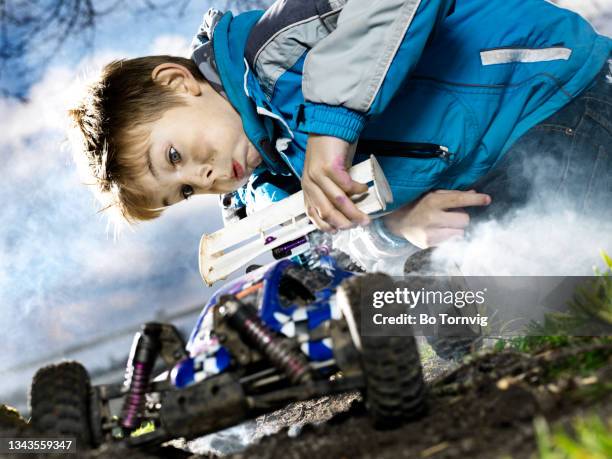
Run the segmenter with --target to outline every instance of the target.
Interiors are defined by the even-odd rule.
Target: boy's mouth
[[[232,164],[233,170],[234,179],[238,180],[242,180],[244,176],[244,169],[235,159]]]

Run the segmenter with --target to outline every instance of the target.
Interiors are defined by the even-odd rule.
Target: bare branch
[[[82,52],[88,52],[93,49],[93,39],[101,17],[116,14],[124,14],[126,9],[132,12],[161,14],[170,11],[179,15],[183,15],[191,0],[142,0],[138,2],[122,0],[58,0],[0,0],[0,96],[23,99],[29,87],[38,80],[55,55],[69,43],[79,42],[78,48]]]

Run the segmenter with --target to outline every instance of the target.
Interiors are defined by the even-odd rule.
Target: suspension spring
[[[146,400],[146,393],[148,389],[152,372],[155,362],[160,350],[160,342],[161,324],[155,323],[148,323],[143,326],[142,331],[135,335],[126,369],[124,385],[126,389],[126,393],[122,410],[121,425],[125,431],[131,431],[139,427],[144,412],[144,408]]]
[[[253,306],[241,302],[231,295],[227,295],[220,298],[222,305],[219,312],[228,320],[228,325],[246,337],[272,364],[286,375],[292,383],[296,384],[312,380],[309,364],[304,354],[296,350],[286,338],[279,336],[262,321]]]

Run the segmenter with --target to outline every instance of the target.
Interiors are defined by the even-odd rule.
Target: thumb
[[[344,170],[345,171],[340,171],[331,179],[349,196],[366,192],[368,189],[368,185],[365,183],[361,183],[354,180],[350,175],[348,171]]]
[[[368,191],[368,185],[364,183],[356,182],[358,181],[351,180],[351,185],[347,193],[349,196],[351,195],[364,193]]]

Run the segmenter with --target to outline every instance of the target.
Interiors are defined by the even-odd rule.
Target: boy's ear
[[[160,64],[153,69],[151,77],[155,83],[170,87],[172,89],[180,93],[186,93],[191,95],[198,96],[201,94],[201,88],[199,83],[187,68],[179,64],[167,62],[167,63]]]

